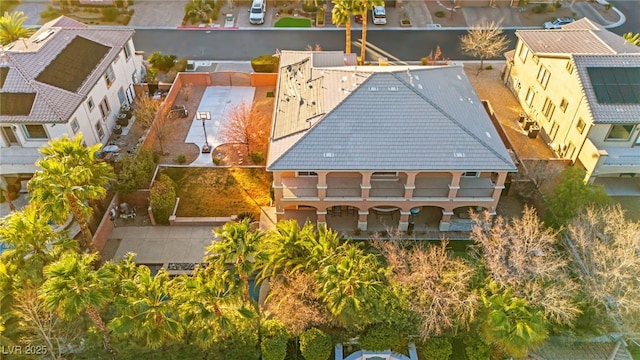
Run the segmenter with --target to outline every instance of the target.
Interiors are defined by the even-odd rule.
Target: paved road
[[[304,50],[309,45],[319,44],[324,50],[344,50],[344,30],[273,30],[269,29],[251,30],[210,30],[137,29],[134,38],[137,50],[144,50],[147,55],[154,51],[174,54],[194,60],[247,60],[261,54],[274,53],[276,49]],[[466,30],[371,30],[367,32],[367,41],[405,61],[418,61],[440,45],[444,57],[454,60],[468,60],[472,58],[460,53],[459,46],[459,37],[465,34]],[[510,48],[515,45],[515,37],[513,29],[504,31],[512,42]],[[352,40],[360,40],[360,31],[352,31]],[[355,47],[354,52],[359,50]]]
[[[630,32],[636,33],[640,32],[640,0],[615,0],[610,2],[612,2],[616,8],[625,14],[626,18],[626,22],[622,26],[610,29],[611,31],[621,35],[625,33]]]

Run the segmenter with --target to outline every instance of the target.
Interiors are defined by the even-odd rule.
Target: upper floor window
[[[96,106],[95,105],[92,98],[91,97],[86,101],[88,102],[86,102],[89,109],[89,111],[94,110],[92,109]]]
[[[523,63],[525,62],[528,54],[529,49],[526,46],[522,41],[520,44],[519,56]]]
[[[555,104],[547,97],[543,106],[543,107],[542,111],[546,118],[550,120],[555,110]]]
[[[586,123],[582,120],[584,119],[580,118],[576,126],[577,131],[581,134],[583,133],[586,126]]]
[[[99,105],[100,110],[103,120],[109,115],[110,111],[110,107],[106,96],[105,96]]]
[[[560,104],[560,107],[563,112],[566,112],[567,106],[568,108],[568,102],[566,98],[563,98]]]
[[[115,80],[115,74],[111,65],[107,68],[104,77],[108,88],[112,85]]]
[[[302,177],[317,176],[317,174],[316,172],[308,171],[300,171],[296,173],[298,177]]]
[[[95,128],[98,135],[99,139],[102,139],[104,136],[104,130],[101,123],[98,120],[95,125]]]
[[[372,180],[381,180],[388,179],[393,180],[397,179],[399,173],[395,172],[374,172],[371,177]]]
[[[24,124],[23,123],[22,128],[27,139],[34,139],[38,140],[43,139],[48,139],[48,136],[45,129],[43,125],[39,124]]]
[[[576,149],[575,145],[571,142],[570,142],[567,148],[565,153],[565,157],[570,159],[571,158],[572,158],[574,153]]]
[[[572,74],[574,67],[574,66],[571,60],[570,60],[567,62],[566,69],[570,74]]]
[[[540,63],[539,62],[539,57],[537,55],[533,55],[532,58],[533,62],[536,64]]]
[[[531,106],[535,95],[535,91],[531,88],[529,88],[526,95],[525,99],[525,103],[530,106]]]
[[[462,175],[462,177],[479,177],[480,173],[481,172],[470,171],[468,172],[464,172]]]
[[[131,56],[131,51],[129,46],[129,42],[128,42],[124,44],[123,49],[125,55],[125,59],[128,60]]]
[[[537,77],[537,79],[544,89],[546,89],[546,87],[549,81],[550,76],[550,72],[542,65],[541,64]]]
[[[612,125],[609,133],[607,136],[606,140],[614,140],[625,141],[629,139],[633,130],[634,125]]]
[[[78,132],[79,128],[79,125],[77,119],[78,118],[74,118],[71,122],[71,127],[74,134]]]

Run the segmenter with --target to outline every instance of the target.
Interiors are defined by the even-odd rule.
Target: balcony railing
[[[492,197],[495,186],[492,181],[488,178],[462,178],[460,181],[460,187],[457,192],[457,197],[459,198],[463,197],[470,198],[481,198]]]
[[[441,197],[448,197],[449,191],[449,186],[451,179],[443,177],[429,178],[421,177],[415,179],[415,188],[413,192],[413,198]]]
[[[335,198],[361,198],[361,186],[360,188],[361,180],[359,177],[327,177],[327,184],[326,197]]]
[[[291,178],[282,178],[283,194],[283,198],[286,199],[309,198],[318,198],[317,177],[293,177]]]

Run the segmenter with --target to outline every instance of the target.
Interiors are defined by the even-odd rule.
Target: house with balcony
[[[130,29],[108,29],[90,28],[84,24],[63,16],[45,24],[28,39],[20,39],[0,49],[0,181],[5,186],[29,179],[36,169],[34,163],[39,157],[38,149],[50,140],[66,134],[72,137],[82,131],[86,145],[105,144],[113,130],[117,114],[122,105],[130,104],[134,98],[133,84],[140,81],[142,73],[142,58],[136,54],[132,38],[134,31]]]
[[[517,171],[511,157],[462,68],[458,66],[425,67],[421,66],[355,66],[355,61],[341,52],[282,51],[267,164],[267,170],[273,173],[274,205],[277,219],[302,218],[339,230],[381,232],[391,228],[403,231],[424,228],[444,231],[469,230],[469,209],[476,211],[487,210],[494,215],[508,173]]]
[[[506,54],[507,62],[505,80],[519,101],[527,116],[538,123],[543,137],[558,157],[567,159],[586,171],[585,181],[603,185],[610,195],[640,195],[640,48],[627,42],[621,37],[585,18],[556,30],[518,30],[516,48]]]

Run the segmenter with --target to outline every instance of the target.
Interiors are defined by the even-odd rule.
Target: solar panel
[[[614,67],[588,67],[587,71],[598,102],[605,104],[640,104],[640,68]]]

